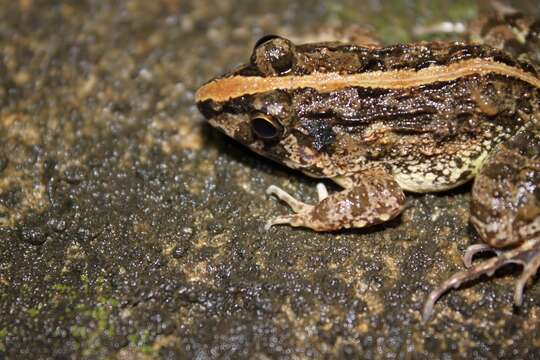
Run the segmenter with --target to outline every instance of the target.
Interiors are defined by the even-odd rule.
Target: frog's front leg
[[[329,196],[323,184],[318,185],[319,202],[313,206],[295,199],[283,190],[275,186],[270,186],[266,192],[276,196],[281,200],[288,204],[295,213],[275,218],[268,223],[267,227],[279,224],[287,224],[297,227],[306,227],[318,231],[332,231],[347,228],[360,228],[385,222],[395,217],[403,210],[405,203],[405,195],[391,174],[387,170],[380,168],[372,168],[363,171],[339,183],[346,188],[342,191]]]
[[[527,124],[505,143],[500,144],[476,177],[472,193],[471,222],[485,244],[472,245],[465,253],[464,262],[468,269],[457,273],[437,287],[429,296],[424,307],[423,317],[426,321],[433,311],[433,307],[438,298],[447,291],[484,274],[490,276],[499,268],[510,263],[523,265],[523,271],[515,286],[514,302],[518,307],[522,302],[523,290],[527,282],[537,271],[540,266],[540,119],[534,117]],[[493,251],[497,256],[472,266],[472,259],[475,254],[482,251]]]

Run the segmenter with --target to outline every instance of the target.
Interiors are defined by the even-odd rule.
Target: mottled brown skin
[[[295,213],[274,218],[268,225],[284,224],[307,227],[317,231],[329,231],[352,227],[359,228],[384,222],[398,215],[403,210],[405,201],[403,190],[418,192],[443,191],[460,185],[478,175],[473,196],[472,221],[486,245],[468,252],[469,257],[489,246],[507,246],[511,248],[499,261],[503,263],[521,261],[535,268],[540,250],[537,234],[518,238],[506,231],[513,227],[518,233],[529,226],[518,218],[538,224],[538,204],[513,197],[500,197],[500,192],[516,191],[538,193],[536,185],[530,182],[525,185],[518,179],[507,180],[499,170],[501,161],[508,160],[516,170],[532,166],[532,176],[538,176],[534,155],[536,137],[531,138],[532,149],[515,134],[538,133],[538,125],[535,114],[540,114],[540,80],[529,55],[509,54],[492,46],[441,42],[398,45],[380,48],[337,43],[323,43],[296,45],[281,37],[266,37],[257,42],[249,63],[203,86],[196,95],[199,109],[212,125],[262,155],[312,176],[332,179],[345,190],[328,196],[325,189],[319,189],[319,202],[314,205],[305,204],[273,185],[267,191],[289,204]],[[324,83],[306,87],[287,83],[287,79],[319,79],[321,74],[330,74],[327,88]],[[489,271],[476,267],[451,279],[451,287]],[[449,287],[447,282],[431,294],[423,316],[429,318],[434,302]],[[355,73],[383,79],[388,85],[356,81]],[[512,147],[533,156],[517,158],[507,153]],[[455,69],[469,66],[471,59],[477,62],[464,76]],[[351,79],[351,83],[331,83],[335,77]],[[221,92],[219,84],[234,92],[234,96]],[[497,212],[493,207],[502,201],[508,203]],[[489,153],[493,153],[487,165],[482,167]],[[525,251],[529,254],[526,261],[520,257]],[[520,217],[507,212],[513,208]]]
[[[506,52],[500,50],[491,44],[472,44],[460,42],[425,42],[406,44],[399,44],[383,47],[368,47],[337,42],[328,42],[296,45],[284,38],[274,38],[262,43],[263,37],[255,48],[249,63],[222,77],[227,77],[232,75],[253,76],[276,76],[307,75],[317,72],[336,72],[350,74],[368,72],[412,69],[418,70],[435,65],[446,65],[473,58],[492,59],[505,64],[518,67],[527,72],[536,74],[536,70],[530,63],[517,60]],[[280,51],[285,60],[276,61],[269,55]]]
[[[431,315],[434,304],[443,293],[452,288],[457,288],[463,283],[485,274],[491,275],[501,266],[511,263],[523,265],[523,273],[516,283],[514,301],[517,306],[521,305],[523,290],[527,282],[537,271],[540,264],[540,118],[534,118],[509,140],[501,144],[487,161],[477,176],[473,187],[471,207],[471,222],[485,244],[474,245],[468,248],[464,257],[465,264],[469,269],[457,273],[443,283],[431,293],[424,307],[423,317],[426,321]],[[497,256],[474,266],[470,264],[475,253],[492,250]]]
[[[525,112],[533,112],[538,91],[527,84],[498,76],[474,76],[447,83],[438,83],[420,88],[410,88],[397,90],[354,88],[348,88],[328,93],[322,93],[309,89],[273,92],[232,99],[225,105],[225,112],[214,113],[206,108],[202,111],[219,126],[226,127],[229,114],[244,117],[246,124],[250,113],[270,113],[268,108],[280,103],[279,121],[285,129],[285,135],[293,135],[300,146],[316,154],[312,156],[298,152],[294,167],[312,176],[332,178],[339,176],[351,177],[367,164],[380,163],[408,174],[420,170],[407,170],[411,166],[456,161],[466,166],[464,157],[476,158],[489,151],[497,142],[515,132],[524,122],[514,115],[518,108]],[[283,141],[274,141],[261,144],[262,148],[258,152],[278,162],[290,161],[291,155],[286,148],[289,144]],[[440,180],[440,190],[446,190],[473,178],[475,169],[464,169],[462,179],[449,181],[435,166],[427,165],[425,171],[435,174]],[[247,125],[230,130],[233,137],[249,146],[260,140],[253,135]],[[406,190],[425,192],[421,189],[410,188]],[[469,151],[471,155],[461,155]]]
[[[474,185],[472,196],[474,200],[471,205],[471,222],[477,231],[487,244],[499,248],[521,243],[537,237],[540,233],[540,130],[537,123],[540,119],[536,118],[525,126],[508,141],[500,144],[496,152],[491,156],[483,167]]]
[[[523,265],[523,271],[516,283],[514,294],[514,305],[521,306],[524,286],[536,273],[540,265],[540,113],[536,110],[531,113],[530,120],[508,140],[500,143],[492,153],[475,179],[472,194],[470,221],[484,243],[469,246],[464,256],[464,263],[468,269],[455,274],[430,293],[423,309],[423,319],[428,320],[439,297],[451,288],[457,288],[463,283],[485,275],[492,276],[499,267],[512,263]],[[540,69],[540,20],[527,18],[518,13],[513,13],[485,19],[479,22],[472,32],[472,38],[483,43],[503,49],[516,58],[529,62],[534,69]],[[495,252],[496,256],[473,266],[472,261],[475,254],[486,251]]]

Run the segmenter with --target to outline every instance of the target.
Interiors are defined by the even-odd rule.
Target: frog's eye
[[[252,61],[263,74],[268,75],[284,74],[291,70],[294,63],[294,46],[290,40],[274,35],[268,35],[261,38],[255,45],[252,57]]]
[[[282,125],[271,117],[265,114],[259,113],[252,115],[250,122],[253,133],[259,138],[264,141],[271,141],[276,139],[280,137],[283,132],[283,129]]]

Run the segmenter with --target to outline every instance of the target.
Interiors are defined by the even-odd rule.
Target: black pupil
[[[278,130],[275,125],[268,120],[263,118],[254,118],[251,122],[252,128],[257,136],[263,139],[272,139],[277,136]]]

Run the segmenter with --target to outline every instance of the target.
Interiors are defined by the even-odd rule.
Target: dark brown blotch
[[[332,117],[332,114],[318,114],[315,118],[302,119],[301,122],[303,128],[308,132],[311,137],[311,147],[316,150],[319,151],[325,148],[334,143],[336,139],[336,135],[333,128],[330,118]]]
[[[207,101],[197,102],[197,106],[202,115],[207,119],[211,119],[220,114],[221,110],[221,106],[215,106],[217,105],[214,101],[210,100],[205,100]]]

